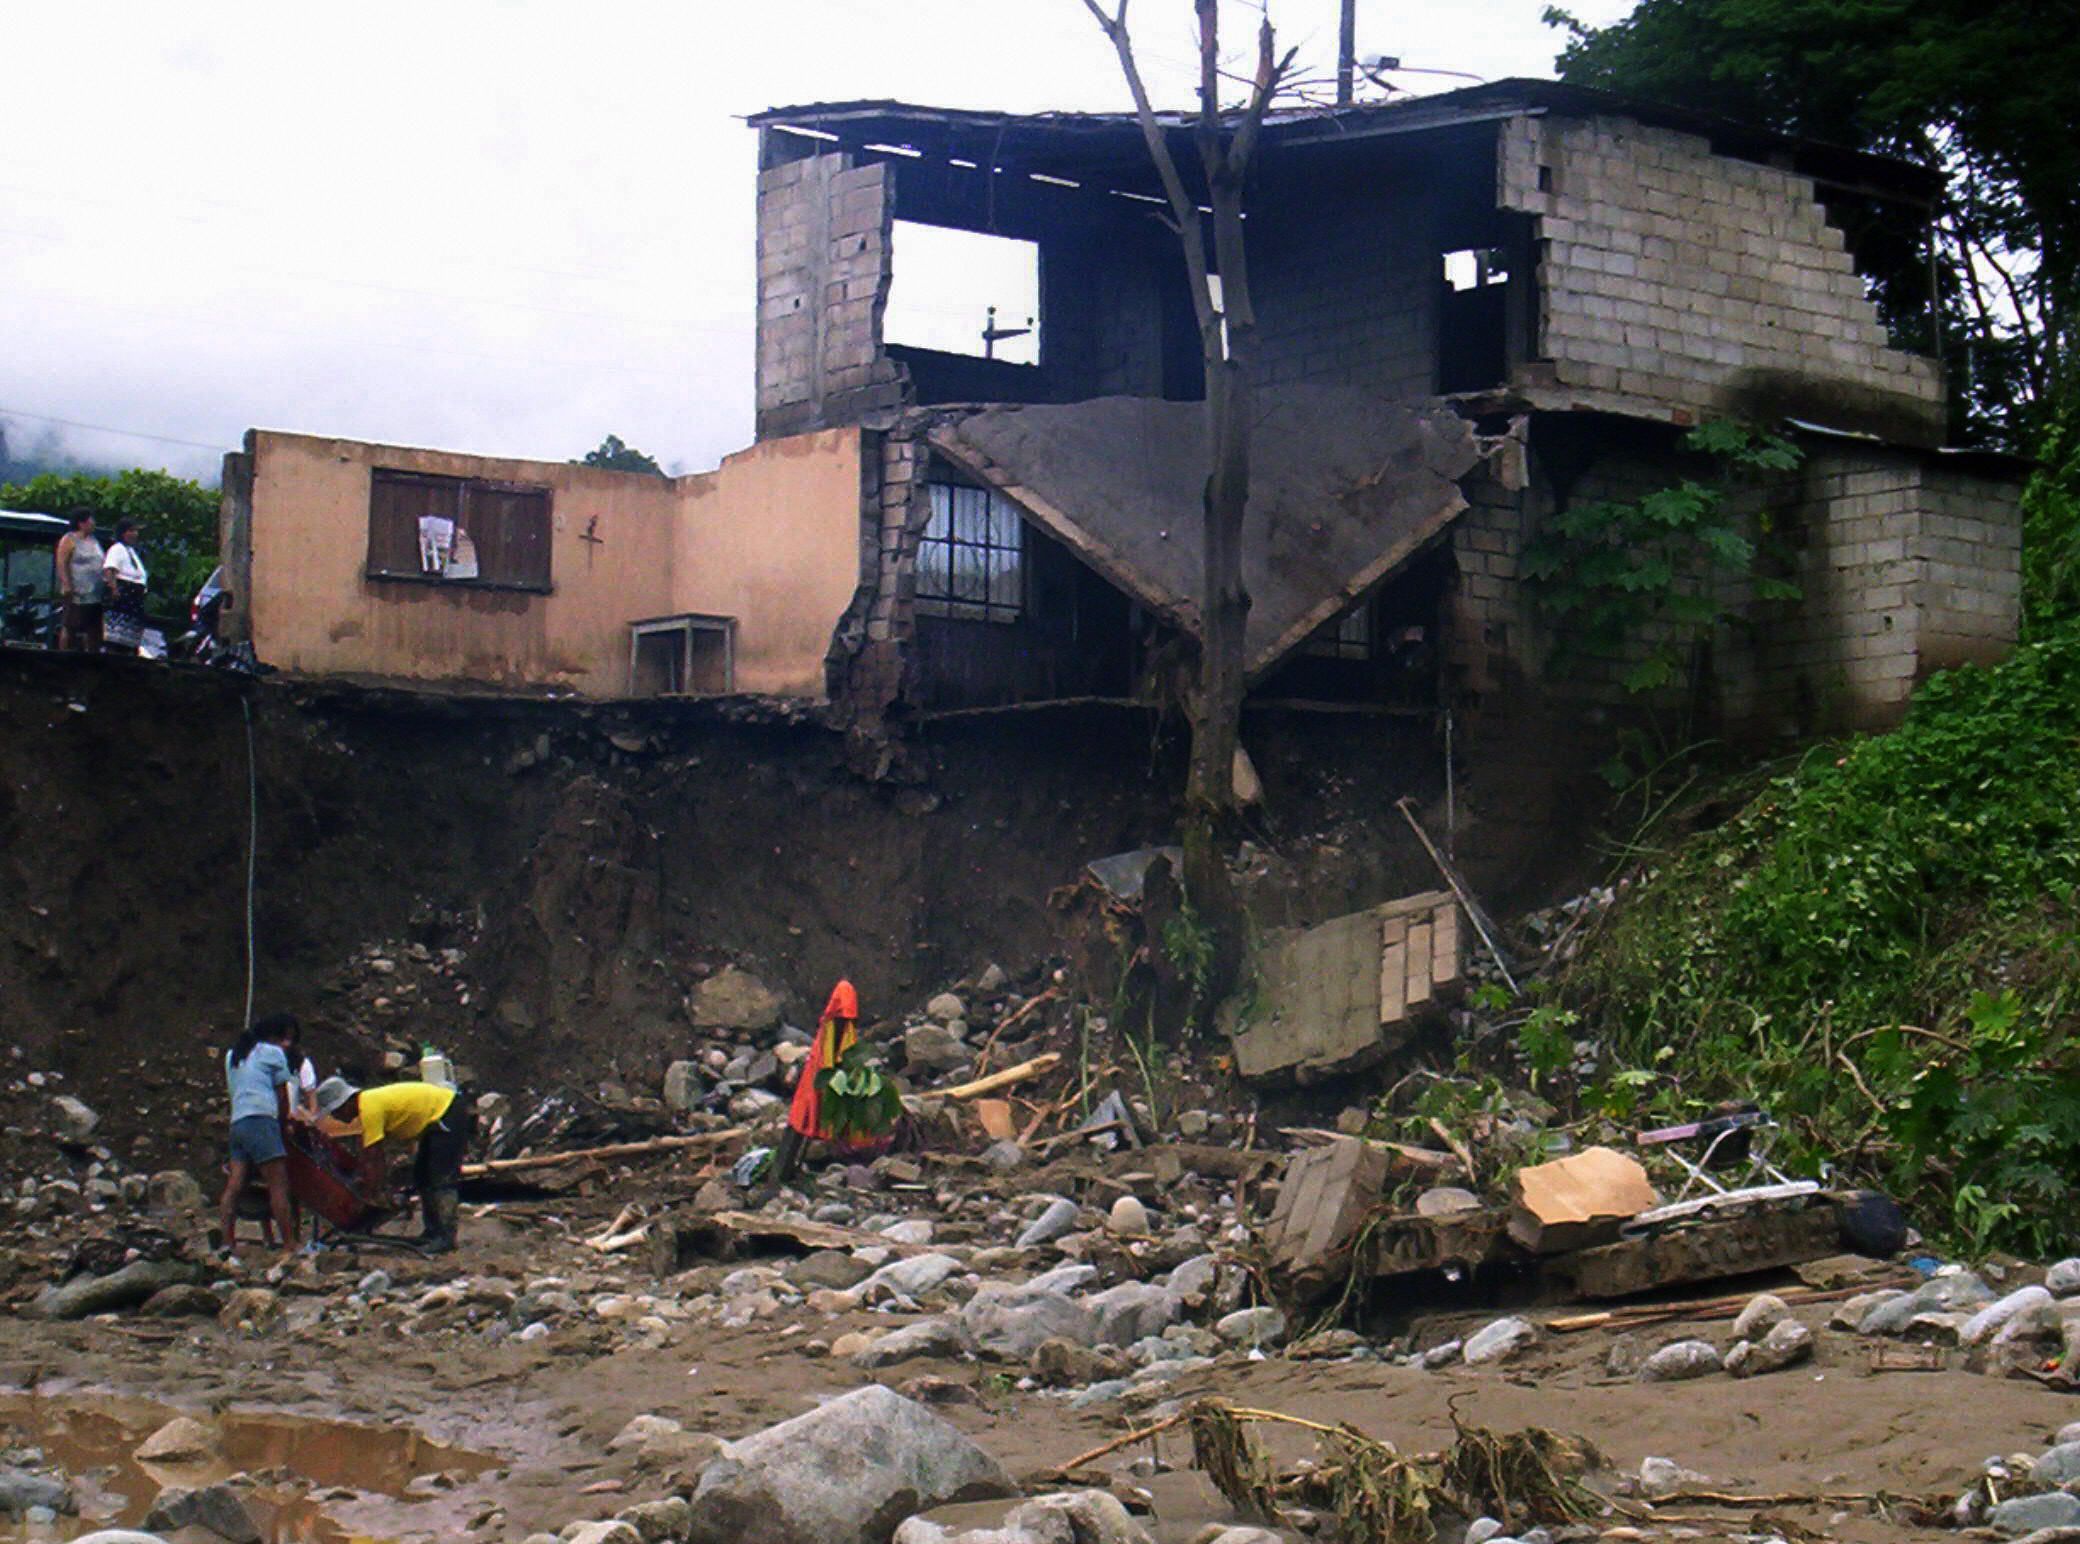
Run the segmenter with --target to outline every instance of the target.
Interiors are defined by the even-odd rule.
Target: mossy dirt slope
[[[1951,671],[1924,684],[1896,732],[1814,748],[1793,766],[1750,781],[1736,816],[1661,853],[1569,973],[1563,993],[1627,1068],[1594,1094],[1614,1114],[1672,1113],[1726,1097],[1758,1097],[1787,1122],[1803,1162],[1832,1161],[1840,1174],[1882,1186],[1903,1201],[1922,1230],[1965,1250],[2000,1246],[2042,1253],[2080,1248],[2080,1043],[2080,903],[2080,624],[2067,623],[1992,668]]]

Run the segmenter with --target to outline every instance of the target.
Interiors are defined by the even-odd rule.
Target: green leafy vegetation
[[[653,457],[625,443],[617,435],[609,434],[603,440],[600,446],[580,457],[580,464],[604,469],[664,476],[663,469]]]
[[[1732,581],[1747,581],[1758,600],[1797,599],[1798,586],[1756,569],[1757,546],[1725,504],[1736,480],[1796,468],[1802,453],[1789,439],[1731,423],[1703,423],[1683,437],[1683,447],[1717,465],[1714,481],[1689,478],[1633,501],[1581,501],[1556,513],[1525,551],[1522,569],[1542,607],[1554,620],[1556,668],[1584,658],[1621,656],[1645,644],[1622,678],[1631,691],[1655,690],[1679,682],[1689,649],[1732,613],[1723,595]]]
[[[1908,1202],[1922,1228],[1967,1248],[2008,1247],[2043,1254],[2080,1245],[2080,1041],[2080,701],[2080,624],[2067,621],[1992,668],[1951,671],[1924,684],[1898,731],[1812,750],[1791,767],[1750,775],[1749,797],[1734,819],[1663,854],[1566,979],[1566,1000],[1600,1031],[1626,1069],[1590,1093],[1590,1104],[1615,1118],[1693,1110],[1722,1097],[1759,1097],[1787,1122],[1803,1165],[1827,1162]]]
[[[76,507],[93,510],[104,542],[112,541],[117,520],[127,517],[139,520],[149,580],[147,604],[151,611],[185,618],[189,603],[217,562],[218,491],[158,470],[132,469],[110,474],[80,472],[46,473],[20,484],[0,485],[0,508],[67,517]]]
[[[849,1048],[836,1064],[817,1074],[820,1120],[831,1135],[841,1140],[864,1141],[879,1137],[894,1127],[902,1112],[900,1092],[894,1080],[872,1061],[870,1048],[862,1041]]]

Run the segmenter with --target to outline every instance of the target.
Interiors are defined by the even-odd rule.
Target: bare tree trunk
[[[1259,28],[1257,67],[1249,100],[1231,128],[1219,102],[1218,0],[1197,0],[1201,67],[1195,136],[1211,209],[1213,260],[1210,264],[1199,201],[1188,191],[1140,76],[1125,26],[1127,0],[1110,16],[1097,0],[1083,0],[1117,51],[1151,157],[1170,203],[1170,223],[1181,242],[1202,343],[1209,459],[1205,488],[1199,667],[1187,709],[1192,734],[1184,824],[1185,898],[1212,943],[1211,968],[1199,984],[1203,1015],[1231,989],[1240,976],[1247,922],[1225,860],[1238,811],[1234,775],[1246,674],[1245,632],[1251,602],[1243,581],[1243,535],[1251,482],[1252,399],[1250,367],[1255,321],[1248,280],[1243,219],[1244,191],[1265,114],[1294,57],[1277,58],[1268,14]],[[1218,273],[1221,304],[1215,305],[1212,277]]]

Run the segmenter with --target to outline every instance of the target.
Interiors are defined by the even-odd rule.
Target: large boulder
[[[1462,1356],[1468,1365],[1480,1365],[1506,1360],[1532,1347],[1539,1340],[1539,1330],[1529,1322],[1519,1317],[1507,1317],[1490,1323],[1465,1341]]]
[[[1097,1317],[1087,1306],[1059,1292],[990,1282],[962,1307],[960,1317],[978,1351],[984,1355],[1017,1362],[1027,1361],[1042,1342],[1056,1337],[1084,1347],[1096,1344]]]
[[[733,965],[697,984],[687,998],[687,1011],[696,1029],[753,1032],[771,1029],[782,1020],[783,999],[757,977]]]
[[[688,1544],[888,1544],[899,1524],[913,1515],[947,1503],[1016,1496],[1017,1482],[993,1459],[930,1409],[872,1384],[733,1444],[703,1471],[692,1501]]]
[[[196,1282],[202,1274],[198,1266],[182,1261],[135,1260],[104,1276],[80,1276],[42,1292],[27,1309],[30,1316],[60,1320],[78,1319],[139,1305],[166,1287]]]

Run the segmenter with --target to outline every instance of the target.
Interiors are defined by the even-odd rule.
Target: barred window
[[[931,513],[919,546],[916,575],[916,611],[922,615],[1005,623],[1017,621],[1024,604],[1023,522],[1015,505],[1002,495],[985,488],[937,483],[930,485]]]
[[[1324,657],[1364,660],[1372,656],[1371,602],[1367,601],[1358,604],[1316,632],[1304,647],[1304,653]]]

